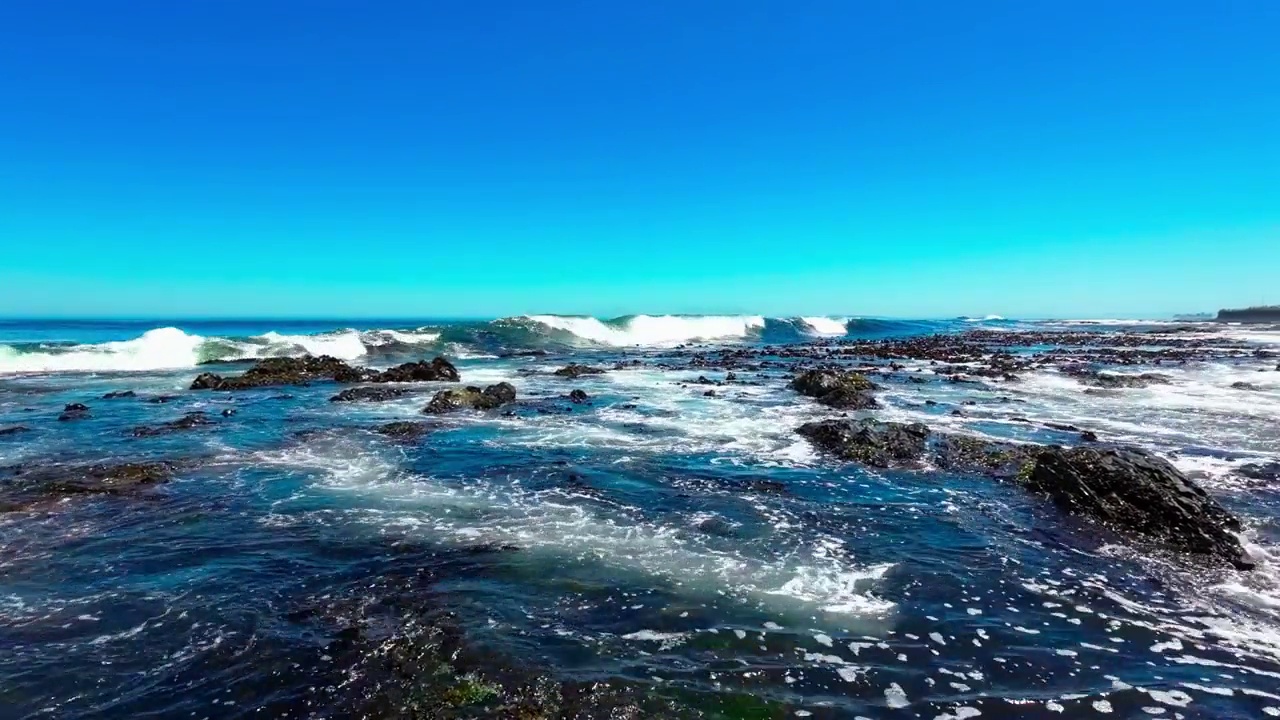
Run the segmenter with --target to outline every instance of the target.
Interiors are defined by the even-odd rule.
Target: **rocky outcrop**
[[[557,370],[553,374],[556,376],[568,379],[574,379],[588,375],[596,375],[605,373],[606,369],[586,365],[573,363]]]
[[[449,389],[438,392],[422,412],[429,414],[447,413],[460,409],[490,410],[514,401],[516,397],[516,389],[510,383],[502,382],[482,389],[472,386],[461,389]]]
[[[1238,309],[1219,309],[1216,320],[1220,322],[1265,323],[1280,323],[1280,306],[1261,306]]]
[[[70,496],[95,495],[122,495],[138,491],[169,480],[174,471],[173,465],[163,462],[100,464],[86,466],[45,466],[9,468],[4,481],[0,483],[0,512],[22,511]]]
[[[440,356],[431,361],[407,363],[382,371],[353,367],[341,360],[330,356],[307,356],[299,358],[272,358],[261,360],[239,376],[223,377],[213,373],[202,373],[192,382],[191,389],[232,390],[285,385],[306,385],[317,380],[330,380],[341,383],[371,382],[376,383],[438,381],[458,381],[460,377],[456,367]]]
[[[939,436],[933,447],[934,461],[940,469],[963,473],[988,476],[1000,479],[1016,478],[1040,450],[1042,446],[992,441],[970,436],[948,434]]]
[[[437,357],[431,361],[422,361],[407,363],[379,372],[372,373],[368,378],[370,382],[380,383],[395,382],[412,382],[441,381],[456,382],[460,381],[460,375],[455,366],[442,357]]]
[[[286,385],[305,385],[317,380],[327,379],[339,382],[358,382],[367,378],[369,372],[353,368],[343,361],[327,355],[316,357],[309,356],[298,358],[270,358],[259,361],[239,376],[223,377],[213,373],[201,373],[189,387],[194,390],[206,389],[223,391]]]
[[[330,402],[381,402],[398,398],[410,393],[406,389],[394,387],[376,386],[361,386],[343,390],[330,398]]]
[[[153,426],[139,426],[134,428],[131,433],[135,437],[148,437],[169,434],[214,424],[203,411],[193,411],[174,421]]]
[[[64,409],[57,419],[60,421],[72,421],[85,419],[90,417],[90,408],[82,403],[72,403],[66,405]]]
[[[1133,448],[1102,449],[1091,447],[1066,448],[1051,446],[1037,453],[1032,464],[1019,478],[1027,489],[1048,495],[1058,506],[1071,513],[1091,517],[1116,532],[1150,538],[1176,550],[1221,558],[1240,568],[1251,568],[1253,564],[1232,532],[1240,529],[1239,521],[1169,463],[1163,459]]]
[[[1237,474],[1243,477],[1256,480],[1276,481],[1280,480],[1280,461],[1273,461],[1265,463],[1250,463],[1243,465],[1236,470]]]
[[[855,372],[843,372],[828,370],[810,370],[800,374],[791,383],[791,387],[801,394],[815,399],[820,403],[837,409],[869,409],[879,407],[879,404],[869,392],[878,387],[863,375]]]
[[[859,420],[842,419],[806,423],[796,430],[816,446],[843,459],[857,462],[874,467],[886,468],[918,465],[925,452],[928,439],[931,433],[928,427],[922,424],[904,424],[867,419]]]

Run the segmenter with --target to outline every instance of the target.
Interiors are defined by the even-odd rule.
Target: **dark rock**
[[[1054,446],[1043,449],[1035,458],[1030,470],[1019,477],[1028,489],[1049,495],[1057,505],[1069,512],[1087,516],[1120,533],[1135,534],[1156,540],[1176,550],[1222,558],[1243,570],[1254,566],[1231,531],[1240,529],[1239,521],[1169,463],[1163,459],[1132,448],[1100,449],[1089,447],[1063,448]]]
[[[89,407],[81,403],[73,403],[65,405],[63,412],[56,418],[60,421],[71,421],[84,419],[90,417],[90,411]]]
[[[111,399],[132,398],[136,396],[135,392],[131,390],[124,391],[112,391],[107,393],[102,396],[102,399]]]
[[[568,396],[571,401],[576,404],[588,403],[589,397],[587,393],[579,389],[572,390]]]
[[[377,427],[374,432],[402,441],[413,441],[418,439],[429,432],[432,427],[429,423],[417,421],[395,421]]]
[[[605,369],[575,363],[566,366],[555,371],[554,375],[568,379],[575,379],[585,375],[591,375],[602,374],[606,372]]]
[[[1035,445],[1025,445],[987,440],[963,435],[941,435],[934,447],[936,465],[941,469],[964,473],[978,474],[1003,479],[1016,477],[1042,447]]]
[[[221,415],[224,417],[229,417],[235,415],[237,411],[233,408],[226,408],[221,411]]]
[[[18,511],[69,496],[94,495],[122,495],[168,481],[174,470],[173,464],[162,462],[100,464],[85,466],[50,466],[20,467],[12,471],[12,477],[0,483],[0,511]]]
[[[16,426],[12,426],[0,428],[0,436],[7,436],[14,435],[25,432],[27,432],[31,429],[25,426],[18,425]]]
[[[841,372],[829,370],[809,370],[797,376],[791,383],[791,387],[801,394],[809,397],[820,398],[835,390],[844,388],[856,391],[873,391],[877,386],[863,375],[855,372]]]
[[[149,398],[147,402],[155,404],[163,404],[179,398],[181,396],[173,395],[160,395]]]
[[[404,389],[394,387],[362,386],[345,389],[330,398],[330,402],[378,402],[392,400],[406,395],[408,391]]]
[[[204,412],[197,411],[189,413],[174,421],[153,426],[136,426],[132,431],[133,437],[148,437],[169,434],[214,424],[208,418]]]
[[[784,495],[788,494],[785,484],[777,481],[757,479],[749,481],[745,484],[745,489],[753,492],[774,495]]]
[[[368,379],[372,382],[408,382],[441,381],[456,382],[460,381],[460,375],[455,366],[442,357],[437,357],[430,362],[424,361],[405,363],[383,371],[371,374]]]
[[[708,390],[703,393],[704,398],[705,397],[715,397],[717,396],[715,390]]]
[[[931,407],[939,405],[938,404],[938,402],[934,400],[926,400],[924,404]]]
[[[1067,366],[1060,369],[1064,374],[1074,377],[1081,383],[1104,389],[1137,388],[1143,388],[1155,384],[1167,384],[1172,380],[1166,375],[1155,373],[1127,374],[1120,374],[1101,372],[1082,366]]]
[[[1085,430],[1080,433],[1080,440],[1087,442],[1095,442],[1099,440],[1097,434],[1092,431]]]
[[[1280,461],[1272,461],[1265,463],[1251,463],[1240,466],[1235,472],[1241,476],[1252,479],[1275,481],[1280,480]]]
[[[887,467],[917,464],[925,450],[930,431],[926,425],[882,422],[871,419],[857,420],[842,419],[806,423],[796,430],[816,446],[843,459],[858,462],[875,467]]]
[[[274,400],[281,401],[294,399],[294,395],[286,393],[282,393],[273,396],[269,399]]]
[[[467,408],[482,410],[489,410],[514,401],[516,397],[516,389],[508,383],[502,382],[482,389],[472,386],[459,390],[451,389],[438,392],[423,410],[424,413],[433,414],[450,412],[458,409]]]
[[[283,385],[306,385],[313,381],[327,379],[345,383],[358,382],[368,379],[371,374],[368,370],[351,367],[343,361],[327,355],[317,357],[307,356],[299,358],[271,358],[260,360],[240,376],[226,377],[206,372],[196,377],[191,386],[192,390],[234,390]]]
[[[1050,429],[1069,432],[1081,432],[1081,429],[1073,425],[1048,422],[1043,423],[1045,427]]]
[[[1242,381],[1238,381],[1231,384],[1230,388],[1234,389],[1248,391],[1260,391],[1261,387],[1252,383]]]

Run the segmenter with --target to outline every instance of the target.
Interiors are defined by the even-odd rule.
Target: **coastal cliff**
[[[1267,323],[1280,322],[1280,306],[1259,306],[1241,309],[1219,309],[1216,319],[1221,322]]]

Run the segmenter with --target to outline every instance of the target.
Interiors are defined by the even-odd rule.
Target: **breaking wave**
[[[440,336],[439,332],[382,330],[361,331],[345,330],[307,335],[289,335],[272,332],[241,338],[211,337],[188,333],[174,327],[163,327],[146,331],[135,339],[89,344],[28,343],[0,346],[0,373],[149,371],[187,368],[202,364],[284,356],[329,355],[347,360],[355,360],[384,348],[433,344]]]

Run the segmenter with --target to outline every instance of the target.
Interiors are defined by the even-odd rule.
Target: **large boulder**
[[[451,389],[438,392],[422,412],[429,414],[445,413],[460,409],[490,410],[514,401],[516,397],[516,390],[510,383],[502,382],[482,389],[472,386],[461,389]]]
[[[368,379],[373,382],[406,382],[445,381],[456,382],[460,381],[460,375],[455,366],[442,357],[437,357],[429,362],[424,360],[416,362],[405,363],[371,375]]]
[[[809,370],[798,375],[791,383],[791,387],[801,394],[815,399],[821,404],[840,409],[866,409],[875,408],[880,405],[869,393],[878,387],[863,375],[855,372],[844,372],[829,370]]]
[[[1280,461],[1272,461],[1265,463],[1250,463],[1240,466],[1236,472],[1240,475],[1250,479],[1259,480],[1280,481]]]
[[[866,419],[860,420],[841,419],[806,423],[796,431],[820,449],[845,459],[880,468],[917,465],[925,452],[927,441],[931,433],[928,427],[922,424],[904,424]]]
[[[1251,568],[1253,564],[1232,532],[1240,529],[1239,521],[1169,463],[1163,459],[1134,448],[1103,449],[1092,447],[1064,448],[1050,445],[1036,455],[1033,464],[1019,476],[1023,485],[1033,491],[1046,494],[1060,507],[1070,512],[1091,517],[1117,532],[1148,537],[1176,550],[1221,558],[1240,568]]]

